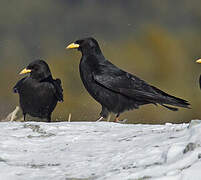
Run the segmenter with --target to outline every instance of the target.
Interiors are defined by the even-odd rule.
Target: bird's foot
[[[96,122],[99,122],[103,120],[103,117],[101,117],[97,119]]]
[[[121,120],[115,121],[115,122],[124,124],[125,122],[126,124],[127,119],[123,119]]]
[[[116,117],[114,122],[119,123],[123,123],[121,124],[126,123],[127,119],[125,119],[119,120],[119,117]]]

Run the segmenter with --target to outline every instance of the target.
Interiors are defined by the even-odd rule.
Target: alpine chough
[[[201,76],[200,74],[199,82],[200,90],[201,88]],[[201,63],[201,59],[199,59],[195,61],[198,63]]]
[[[102,105],[102,110],[100,114],[99,120],[106,118],[110,112],[117,114],[115,120],[117,122],[120,114],[126,110],[137,109],[142,105],[148,104],[152,104],[156,105],[159,104],[168,109],[173,111],[177,111],[178,109],[174,107],[167,106],[167,104],[180,107],[188,108],[189,103],[185,100],[178,98],[168,94],[153,86],[148,84],[144,81],[134,75],[124,71],[119,68],[106,59],[102,53],[98,43],[94,38],[84,38],[76,41],[67,46],[66,49],[70,49],[75,48],[81,51],[82,55],[79,66],[80,74],[82,80],[85,87],[91,96]]]
[[[32,62],[25,69],[20,72],[20,74],[23,74],[30,73],[30,75],[25,77],[17,82],[13,89],[14,92],[19,94],[19,96],[20,106],[23,112],[24,119],[25,121],[26,114],[28,114],[34,117],[45,118],[49,123],[51,120],[51,115],[56,106],[58,101],[62,102],[63,100],[63,90],[61,84],[61,80],[59,79],[53,79],[51,72],[48,65],[45,61],[41,60],[36,60]]]

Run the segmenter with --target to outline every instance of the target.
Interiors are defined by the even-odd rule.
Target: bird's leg
[[[51,120],[51,116],[50,114],[47,118],[47,122],[49,122],[50,124]]]
[[[96,122],[100,122],[103,118],[102,116],[96,120]]]
[[[120,114],[118,113],[115,118],[115,122],[119,122],[119,118]]]
[[[26,113],[23,113],[23,116],[25,122],[26,117]]]
[[[100,114],[100,117],[95,121],[98,122],[104,119],[105,118],[107,118],[109,113],[106,107],[102,106],[102,110]]]
[[[124,123],[128,120],[127,119],[119,120],[119,118],[120,114],[118,113],[115,118],[115,122],[118,123]]]

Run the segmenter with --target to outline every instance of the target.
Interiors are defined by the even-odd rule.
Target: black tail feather
[[[170,107],[166,105],[161,104],[162,106],[170,110],[174,111],[178,111],[178,108]]]
[[[163,104],[167,104],[171,105],[185,108],[189,108],[190,110],[190,103],[187,103],[189,102],[180,98],[178,98],[174,96],[168,94],[158,89],[159,88],[152,87],[158,94],[162,95],[161,99],[161,103],[158,103],[165,107],[171,110],[172,110],[175,108],[171,109],[173,108],[165,105]]]

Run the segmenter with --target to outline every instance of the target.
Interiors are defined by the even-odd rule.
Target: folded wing
[[[63,91],[61,83],[61,80],[59,79],[54,79],[56,80],[52,80],[52,84],[53,84],[55,90],[54,93],[56,97],[58,100],[58,101],[63,102]]]
[[[15,93],[19,93],[20,86],[22,85],[24,81],[27,77],[25,77],[23,78],[17,82],[17,83],[13,88],[13,92]]]
[[[94,71],[93,76],[94,80],[100,85],[115,92],[142,102],[143,101],[149,102],[155,104],[160,104],[165,107],[171,110],[178,110],[175,108],[169,107],[163,104],[168,104],[176,106],[188,108],[189,103],[188,102],[184,100],[170,95],[162,91],[155,87],[148,84],[144,81],[133,75],[124,71],[123,71],[112,64],[108,61],[107,64],[102,64],[100,67],[99,71]]]

